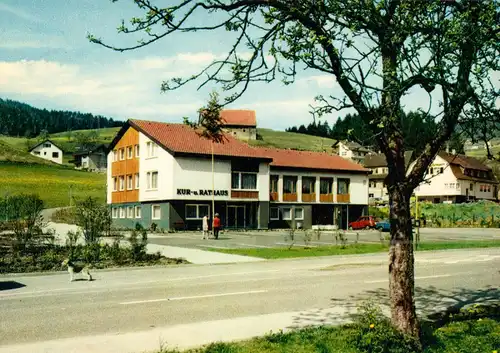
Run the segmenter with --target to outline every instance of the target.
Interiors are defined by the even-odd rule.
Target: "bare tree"
[[[161,86],[162,91],[173,90],[195,80],[200,81],[200,88],[209,82],[218,83],[227,94],[226,103],[237,100],[252,82],[269,82],[281,77],[286,85],[293,83],[300,69],[314,70],[333,77],[344,92],[344,96],[318,96],[315,113],[322,115],[348,108],[354,108],[368,125],[388,163],[389,171],[387,182],[390,202],[391,239],[389,268],[392,321],[401,331],[415,335],[419,332],[414,300],[414,260],[410,214],[410,197],[415,187],[420,184],[431,161],[458,127],[476,127],[469,133],[477,138],[488,138],[479,133],[483,126],[488,132],[500,126],[500,116],[497,103],[499,95],[498,80],[492,80],[492,73],[498,75],[500,53],[498,0],[252,0],[178,0],[175,5],[160,7],[165,2],[149,0],[133,0],[145,15],[132,19],[128,25],[124,20],[118,30],[123,33],[144,33],[145,39],[130,47],[117,48],[92,35],[88,38],[93,42],[118,51],[134,50],[166,38],[173,33],[225,30],[232,33],[236,40],[224,59],[216,60],[202,71],[186,79],[174,78]],[[412,90],[422,87],[431,99],[440,101],[422,109],[438,121],[438,133],[427,141],[425,149],[418,157],[412,171],[405,170],[403,135],[401,122],[402,98]],[[203,16],[204,23],[200,24],[198,15]]]

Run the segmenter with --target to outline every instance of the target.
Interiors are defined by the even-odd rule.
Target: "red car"
[[[349,229],[355,230],[358,229],[368,229],[375,228],[377,222],[374,216],[361,216],[356,221],[349,223]]]

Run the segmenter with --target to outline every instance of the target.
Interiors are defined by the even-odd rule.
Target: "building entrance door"
[[[231,205],[232,206],[228,206],[228,211],[227,222],[228,228],[245,228],[246,224],[245,213],[246,215],[246,206],[244,205],[239,206]]]

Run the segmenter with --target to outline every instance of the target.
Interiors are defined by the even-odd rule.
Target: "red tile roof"
[[[469,156],[458,154],[456,155],[445,152],[440,152],[437,154],[447,162],[451,164],[458,165],[464,168],[474,169],[484,171],[489,171],[492,169],[477,159]]]
[[[210,140],[199,136],[195,130],[187,125],[138,120],[130,120],[130,124],[154,140],[168,150],[173,152],[194,154],[211,155],[211,144]],[[223,143],[214,143],[214,155],[221,156],[245,157],[254,158],[264,158],[268,159],[260,150],[253,148],[247,144],[236,139],[228,134],[224,134],[225,139]]]
[[[225,125],[232,126],[237,126],[256,127],[257,123],[256,122],[256,115],[255,111],[251,110],[222,110],[220,115],[223,120]]]
[[[290,150],[267,148],[259,148],[268,156],[272,158],[271,166],[280,167],[312,169],[319,169],[343,171],[367,172],[371,171],[356,163],[343,158],[337,155],[328,154],[328,153],[304,151]]]
[[[235,157],[260,158],[269,160],[271,166],[305,169],[315,169],[360,172],[364,172],[368,173],[370,170],[364,168],[360,165],[345,159],[337,155],[331,155],[326,153],[254,147],[234,138],[228,134],[224,134],[225,138],[224,143],[214,143],[214,155],[219,156]],[[129,120],[129,124],[155,141],[169,151],[175,153],[183,153],[205,155],[211,155],[211,142],[201,136],[192,128],[183,124],[175,124],[138,120]],[[110,146],[112,149],[120,137],[118,135]]]

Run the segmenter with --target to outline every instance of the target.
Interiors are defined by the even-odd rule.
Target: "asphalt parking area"
[[[288,247],[292,244],[288,231],[224,231],[219,236],[218,240],[213,239],[203,240],[201,232],[185,232],[171,233],[159,235],[150,235],[149,242],[153,244],[175,246],[200,249],[215,248],[229,249],[240,248],[275,248]],[[459,241],[482,240],[500,240],[500,229],[469,229],[465,228],[455,229],[446,229],[424,228],[420,230],[422,242],[430,242],[447,241],[454,242]],[[380,243],[380,233],[375,230],[362,230],[358,231],[347,231],[344,233],[347,238],[347,243],[352,244],[356,242],[365,244],[374,243]],[[319,240],[314,232],[308,246],[315,247],[336,245],[335,232],[331,231],[322,231]],[[305,246],[304,231],[296,231],[294,238],[294,246],[297,247]],[[383,236],[388,236],[388,233],[382,233]]]

